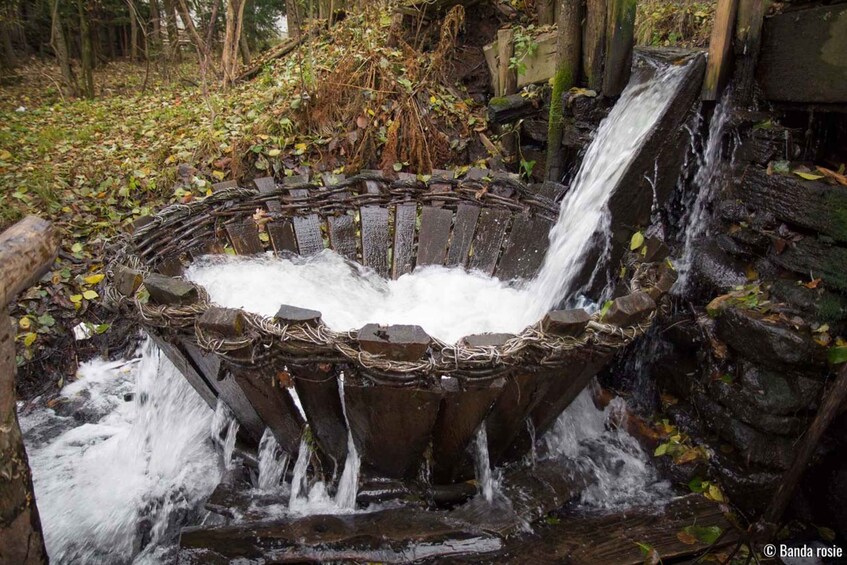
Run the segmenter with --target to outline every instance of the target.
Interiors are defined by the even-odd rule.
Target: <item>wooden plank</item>
[[[352,215],[346,214],[328,217],[329,237],[330,247],[336,252],[352,261],[357,261],[357,255],[356,230],[355,219]]]
[[[799,11],[793,11],[768,18],[764,26],[762,47],[757,72],[757,78],[766,100],[784,102],[847,103],[847,19],[847,4],[836,4]]]
[[[393,261],[391,275],[394,280],[402,275],[411,272],[414,267],[414,256],[415,234],[417,215],[417,203],[405,203],[395,206]]]
[[[455,222],[446,261],[446,266],[466,266],[469,258],[469,254],[481,208],[475,205],[463,203],[459,205],[457,209]]]
[[[285,252],[298,253],[297,242],[293,224],[289,218],[279,220],[275,220],[266,224],[266,228],[273,248],[277,255],[281,255]]]
[[[752,103],[754,94],[755,76],[756,67],[760,54],[762,30],[764,21],[765,5],[764,0],[739,0],[736,23],[734,56],[735,60],[733,97],[739,106],[746,107]]]
[[[582,69],[589,88],[599,93],[603,90],[603,73],[605,54],[607,8],[605,0],[587,0],[583,34]]]
[[[346,383],[344,389],[346,412],[351,432],[364,466],[390,478],[410,478],[417,475],[437,417],[440,401],[440,393],[422,389],[413,389],[379,385],[362,386]]]
[[[710,42],[707,68],[703,84],[702,99],[708,101],[716,101],[719,97],[728,78],[729,67],[732,63],[730,55],[738,4],[738,0],[718,0]]]
[[[264,248],[259,237],[257,225],[252,218],[247,218],[241,223],[227,224],[225,227],[231,243],[233,247],[238,255],[250,255],[262,253]]]
[[[304,427],[304,421],[288,390],[282,387],[273,374],[264,374],[259,371],[237,369],[232,371],[232,377],[266,427],[270,429],[280,446],[291,456],[297,453],[300,440]]]
[[[316,214],[299,214],[293,217],[294,230],[298,246],[299,254],[304,257],[318,253],[324,249],[323,237],[321,231],[321,222],[320,217]],[[304,174],[284,178],[284,184],[288,186],[308,182],[308,177]],[[297,198],[305,198],[309,196],[309,191],[305,189],[290,189],[289,192],[292,197]]]
[[[388,254],[389,246],[389,209],[377,206],[365,206],[360,209],[361,225],[361,237],[363,260],[363,265],[373,268],[379,275],[387,278],[389,274]]]
[[[145,328],[146,333],[161,351],[168,359],[179,371],[204,401],[213,409],[216,407],[218,394],[217,389],[198,369],[189,358],[186,353],[166,339],[157,331],[150,328]]]
[[[422,210],[420,231],[417,256],[416,267],[428,265],[443,265],[445,261],[449,242],[453,215],[451,210],[425,206]]]
[[[341,398],[339,391],[338,370],[335,366],[322,367],[317,365],[307,366],[288,365],[293,378],[295,389],[305,412],[311,432],[317,443],[320,452],[325,455],[334,467],[332,474],[340,474],[347,456],[348,434]]]
[[[493,464],[500,464],[517,436],[526,429],[526,423],[530,414],[544,397],[549,387],[549,380],[541,373],[520,373],[508,376],[502,393],[497,399],[485,421],[487,432],[490,459]]]
[[[504,96],[515,93],[517,89],[517,75],[516,70],[511,68],[511,60],[515,53],[514,36],[514,31],[511,27],[504,29],[499,29],[497,33],[498,53],[498,84],[501,86],[497,96]]]
[[[261,177],[253,180],[253,183],[261,194],[266,194],[272,192],[276,189],[276,183],[273,177]],[[266,206],[271,213],[277,213],[281,212],[281,204],[278,199],[267,200]]]
[[[238,188],[238,183],[234,180],[228,180],[230,181],[225,181],[212,184],[212,190],[215,192],[225,189],[232,188]]]
[[[603,94],[607,96],[619,96],[629,81],[632,61],[634,30],[636,11],[636,0],[608,0],[606,26],[606,48],[603,83]]]
[[[549,244],[549,233],[552,223],[537,217],[532,217],[527,214],[520,214],[515,216],[511,230],[504,246],[503,255],[494,274],[502,280],[508,280],[516,278],[529,279],[537,272],[542,263]]]
[[[509,211],[498,209],[486,208],[481,211],[475,236],[473,241],[472,254],[469,259],[468,268],[478,270],[490,275],[494,272],[510,216]]]
[[[362,258],[362,264],[372,268],[381,276],[387,278],[390,271],[388,257],[390,241],[389,234],[389,210],[379,206],[372,205],[360,207]],[[375,181],[364,181],[365,193],[377,195],[381,193],[381,184]],[[381,173],[380,171],[364,170],[364,173]]]

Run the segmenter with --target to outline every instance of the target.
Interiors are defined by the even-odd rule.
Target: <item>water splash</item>
[[[484,421],[479,427],[475,435],[475,465],[476,477],[480,492],[486,501],[490,503],[493,502],[497,485],[491,467],[488,447],[487,430]]]
[[[289,457],[287,453],[283,452],[270,429],[266,428],[260,441],[258,455],[258,475],[257,484],[260,491],[274,491],[280,487],[288,467]]]
[[[694,189],[684,203],[685,211],[682,226],[684,235],[682,257],[673,264],[680,275],[672,291],[678,294],[684,293],[688,285],[688,277],[696,244],[708,233],[710,215],[709,210],[726,172],[731,167],[732,157],[728,160],[724,158],[724,138],[731,111],[730,102],[731,96],[728,90],[715,108],[709,127],[707,140],[701,151],[697,153],[696,171],[693,181]]]
[[[598,410],[594,405],[590,390],[585,389],[558,419],[553,428],[543,437],[548,457],[561,457],[576,463],[591,477],[590,484],[581,495],[581,503],[586,506],[606,509],[658,504],[670,497],[670,484],[658,479],[655,469],[650,465],[648,455],[641,447],[635,438],[626,432],[620,421],[625,404],[622,398],[616,398],[603,410]]]
[[[144,562],[176,541],[182,521],[198,511],[201,504],[219,482],[221,471],[208,435],[213,413],[179,373],[149,341],[143,346],[141,359],[130,363],[96,360],[81,365],[77,380],[64,388],[56,410],[46,408],[21,416],[47,548],[52,562],[119,563]],[[81,425],[72,415],[84,414],[87,422]]]

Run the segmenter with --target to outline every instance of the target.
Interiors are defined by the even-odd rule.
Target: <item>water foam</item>
[[[63,389],[61,398],[71,405],[74,416],[83,414],[86,420],[81,426],[74,418],[46,408],[20,418],[34,477],[34,487],[49,555],[54,562],[118,563],[145,560],[175,540],[179,531],[177,521],[192,513],[217,485],[221,472],[209,433],[213,413],[176,369],[149,343],[144,346],[142,358],[131,363],[96,360],[81,365],[77,380]]]

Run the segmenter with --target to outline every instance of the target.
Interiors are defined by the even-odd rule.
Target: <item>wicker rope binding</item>
[[[620,348],[644,333],[652,323],[655,312],[638,325],[623,328],[603,323],[596,313],[580,336],[573,337],[544,333],[540,321],[497,346],[472,347],[461,341],[450,345],[434,338],[426,354],[417,361],[397,361],[361,350],[356,331],[335,332],[320,320],[316,325],[283,324],[279,320],[243,311],[244,332],[236,338],[213,335],[195,322],[213,305],[202,287],[195,302],[181,306],[152,304],[140,291],[127,297],[116,290],[117,267],[131,268],[144,274],[160,270],[164,263],[189,260],[187,251],[203,252],[224,239],[224,225],[242,223],[261,209],[263,217],[273,220],[316,214],[323,218],[358,210],[362,206],[390,207],[411,203],[455,209],[461,203],[528,214],[551,222],[556,220],[558,205],[551,199],[536,193],[513,177],[502,175],[473,180],[457,180],[444,178],[388,180],[376,173],[366,173],[344,179],[328,187],[307,183],[279,185],[269,192],[240,187],[224,188],[203,199],[183,205],[173,205],[139,222],[133,234],[118,241],[114,248],[114,258],[108,270],[107,301],[146,327],[166,330],[170,338],[187,340],[237,366],[257,368],[295,363],[335,362],[353,364],[362,376],[374,382],[396,386],[424,386],[436,383],[441,376],[453,376],[466,385],[494,380],[518,368],[535,370],[563,367],[577,359]],[[630,284],[635,289],[653,287],[657,276],[655,266],[639,265]],[[365,182],[378,185],[379,192],[362,193],[355,190]]]

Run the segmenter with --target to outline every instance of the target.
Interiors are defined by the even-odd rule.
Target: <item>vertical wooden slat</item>
[[[550,383],[541,373],[519,373],[507,378],[506,385],[491,410],[485,422],[487,429],[490,459],[493,464],[499,463],[517,436],[525,429],[527,419],[532,411],[544,397]]]
[[[629,81],[632,62],[632,58],[636,9],[636,0],[607,0],[606,41],[606,48],[603,85],[603,94],[607,96],[619,96]]]
[[[287,252],[297,253],[297,245],[293,225],[290,219],[286,218],[277,218],[265,224],[265,228],[268,234],[272,246],[277,255]],[[276,181],[271,177],[264,177],[253,180],[260,193],[265,194],[276,190]],[[266,205],[269,211],[274,214],[281,214],[282,208],[279,199],[273,199],[267,201]]]
[[[298,246],[300,256],[308,256],[319,252],[324,249],[323,238],[321,232],[320,217],[316,214],[298,214],[293,217],[294,230]],[[308,177],[304,175],[285,177],[284,184],[290,185],[300,184],[308,182]],[[288,191],[293,198],[305,198],[309,196],[308,190],[304,189],[292,189]]]
[[[146,333],[171,363],[175,366],[203,400],[214,410],[217,402],[217,389],[207,377],[206,375],[202,374],[189,358],[186,353],[167,340],[159,333],[151,328],[145,328]]]
[[[275,376],[269,368],[266,375],[259,371],[238,369],[231,372],[232,377],[265,426],[270,429],[280,446],[290,455],[296,454],[304,427],[303,419],[289,392],[275,381]]]
[[[275,180],[271,177],[261,177],[253,180],[253,183],[261,194],[267,194],[274,191],[276,188]],[[281,205],[278,199],[267,200],[266,206],[267,206],[269,212],[276,213],[281,212]]]
[[[500,89],[497,96],[504,96],[515,93],[517,89],[517,79],[516,70],[511,68],[511,59],[514,55],[514,30],[511,28],[499,29],[497,33],[498,55],[498,82]]]
[[[239,223],[227,224],[225,227],[231,243],[233,247],[238,255],[251,255],[261,253],[265,250],[259,238],[257,225],[252,218],[246,218],[243,222]]]
[[[469,258],[469,254],[481,208],[475,205],[463,203],[459,205],[457,209],[455,222],[446,261],[446,266],[466,266]]]
[[[765,9],[765,0],[739,0],[737,15],[734,52],[736,56],[734,75],[736,84],[733,91],[736,102],[744,106],[751,104],[753,100],[756,65],[759,57]]]
[[[289,364],[289,369],[294,379],[295,389],[306,414],[311,432],[316,441],[321,452],[331,459],[338,472],[346,459],[348,434],[339,390],[338,369],[333,366],[324,371],[319,365],[302,366]]]
[[[373,268],[380,276],[388,278],[389,274],[388,252],[389,248],[389,209],[372,205],[360,207],[362,251],[364,265]],[[365,181],[365,191],[369,194],[380,194],[380,184],[374,181]]]
[[[396,205],[395,211],[393,254],[393,263],[391,276],[394,280],[404,274],[410,273],[414,267],[414,252],[417,211],[417,203],[405,203]]]
[[[339,254],[353,261],[357,261],[357,253],[356,230],[355,219],[353,215],[348,213],[340,213],[337,215],[329,216],[327,220],[330,247]],[[330,188],[335,184],[344,179],[344,175],[324,174],[322,176],[325,188]],[[342,199],[349,195],[349,191],[344,191],[335,196],[336,199]]]
[[[472,253],[467,264],[469,268],[481,271],[489,275],[494,272],[509,219],[511,214],[505,210],[486,208],[481,211],[473,244]]]
[[[451,210],[424,206],[421,215],[421,224],[418,247],[416,266],[419,267],[427,265],[444,265],[449,241],[453,215]]]
[[[520,214],[515,217],[510,233],[505,243],[502,257],[494,274],[502,280],[509,280],[515,278],[529,279],[533,276],[541,265],[549,244],[549,231],[552,223],[540,218],[532,217],[527,214]]]
[[[710,42],[708,60],[702,91],[702,99],[706,101],[713,101],[717,100],[728,78],[728,69],[731,64],[730,52],[732,43],[738,0],[718,0]]]
[[[589,88],[599,93],[603,90],[603,71],[605,55],[606,31],[606,21],[607,13],[606,0],[586,0],[586,13],[584,25],[582,58],[583,62],[583,72],[588,84]]]

